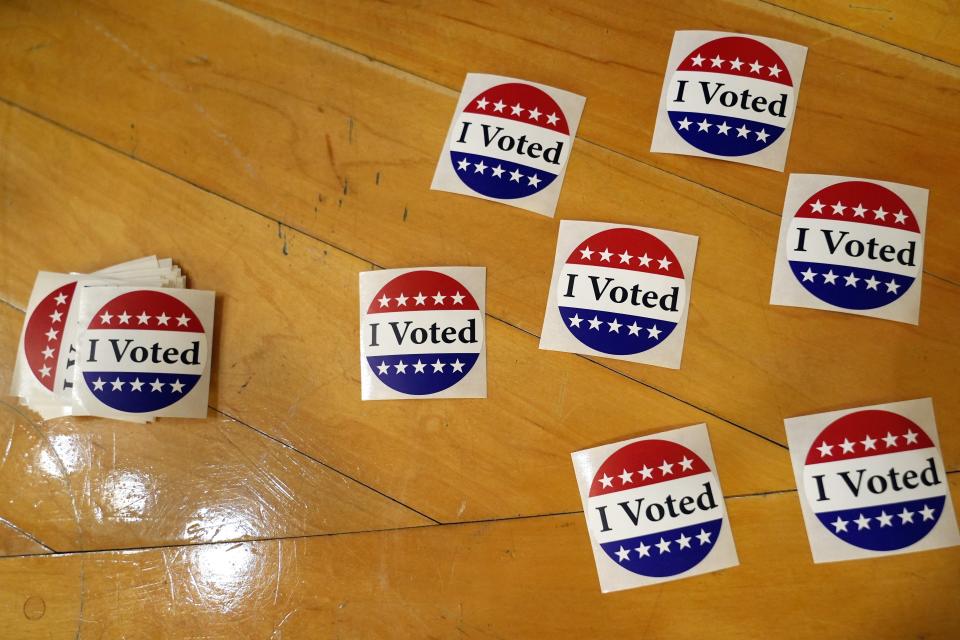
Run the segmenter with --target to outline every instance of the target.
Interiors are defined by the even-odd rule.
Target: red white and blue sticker
[[[497,201],[553,217],[585,99],[581,96],[539,84],[505,77],[482,74],[468,74],[436,170],[431,188]]]
[[[606,592],[647,585],[709,572],[737,565],[738,561],[710,446],[706,425],[702,424],[578,452],[572,454],[602,590]]]
[[[478,267],[444,267],[440,268],[397,269],[360,273],[361,392],[363,400],[437,398],[486,398],[486,378],[484,309],[485,269]]]
[[[214,300],[213,292],[181,289],[104,286],[84,286],[81,301],[77,353],[73,377],[73,394],[76,412],[109,417],[137,417],[148,418],[156,416],[205,417],[207,413]]]
[[[541,348],[614,358],[679,369],[682,352],[697,243],[697,237],[669,231],[615,224],[575,221],[561,221],[554,268],[540,345]]]
[[[924,550],[960,544],[960,536],[950,497],[947,477],[939,447],[933,413],[932,400],[924,399],[820,414],[785,420],[787,433],[806,526],[815,562],[826,562]]]
[[[757,36],[706,31],[677,31],[674,37],[661,97],[651,150],[728,160],[782,171],[785,163],[806,54],[805,47],[782,41]]]
[[[927,190],[900,184],[834,176],[795,174],[790,176],[784,208],[770,303],[838,311],[917,324],[919,320],[927,198]]]

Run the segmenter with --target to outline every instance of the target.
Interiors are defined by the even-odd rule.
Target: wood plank
[[[934,167],[960,167],[960,110],[955,108],[960,82],[959,69],[767,4],[737,0],[719,0],[707,12],[697,0],[616,4],[601,1],[555,0],[545,3],[477,3],[465,0],[441,3],[356,3],[340,0],[231,0],[233,3],[458,91],[468,71],[480,71],[530,79],[588,96],[579,136],[779,214],[782,209],[787,175],[728,163],[648,152],[666,63],[675,29],[706,29],[760,34],[802,44],[809,48],[786,170],[885,179],[932,189],[926,267],[929,272],[960,282],[960,265],[951,254],[960,237],[960,221],[949,213],[960,208],[960,194],[953,188],[952,171],[932,171]],[[585,202],[567,186],[561,196],[559,212],[565,217],[579,216]],[[448,121],[444,123],[429,149],[439,149]],[[602,190],[608,183],[594,180],[590,195]],[[388,106],[402,114],[396,100]]]
[[[301,540],[275,541],[4,561],[0,568],[0,623],[16,638],[36,637],[41,628],[52,638],[121,638],[135,619],[141,637],[270,638],[332,637],[461,637],[494,638],[595,637],[702,638],[706,624],[712,638],[776,637],[788,629],[790,638],[953,638],[960,622],[955,595],[960,585],[960,548],[816,566],[811,561],[795,493],[729,500],[731,524],[739,547],[741,567],[657,586],[605,595],[599,592],[582,514]],[[76,618],[29,621],[16,611],[28,584],[36,595],[63,608],[77,607],[77,592],[83,593],[79,634]],[[955,474],[950,481],[956,497],[960,484]]]
[[[424,525],[432,521],[306,457],[214,412],[205,420],[162,420],[146,427],[102,419],[58,419],[40,425],[8,398],[0,401],[0,524],[7,520],[37,540],[58,551],[125,548],[153,545],[294,536]],[[14,354],[23,316],[8,306],[0,304],[0,354]],[[21,535],[18,543],[5,531],[0,534],[0,556],[36,552]],[[9,389],[13,358],[4,357],[0,366],[0,389]]]
[[[438,147],[455,101],[454,94],[287,29],[220,5],[163,4],[133,11],[119,3],[113,7],[69,5],[82,18],[65,19],[57,4],[0,9],[14,28],[0,66],[0,93],[81,131],[386,267],[420,264],[482,264],[489,267],[488,312],[531,333],[539,333],[556,235],[556,222],[485,202],[427,191]],[[960,315],[959,287],[925,276],[921,327],[767,305],[779,217],[598,147],[577,142],[564,192],[576,217],[670,228],[702,236],[683,366],[679,372],[606,361],[607,366],[783,443],[782,418],[833,408],[933,395],[943,428],[955,433],[960,401],[952,386],[960,363],[960,345],[948,338]],[[960,461],[959,439],[944,437],[947,464],[955,469]],[[932,242],[928,255],[953,264],[953,249]],[[44,32],[56,44],[28,55],[22,53]],[[343,370],[352,372],[356,356],[346,350],[335,359]],[[296,324],[272,349],[293,345],[285,336],[314,327]],[[281,379],[307,394],[309,387],[286,372]],[[62,68],[63,58],[83,60],[82,72]],[[339,326],[331,335],[354,345],[355,336]],[[949,237],[937,220],[931,223],[930,239]],[[540,354],[538,363],[568,362],[570,358]],[[257,421],[287,427],[283,418],[267,415]],[[514,374],[517,368],[491,369],[491,378]],[[217,233],[229,237],[232,228],[224,223]],[[927,165],[952,166],[949,157]],[[947,153],[960,150],[939,138]],[[348,425],[354,416],[331,417]],[[110,237],[101,233],[97,241],[109,245]],[[102,44],[90,57],[91,41]],[[323,287],[324,296],[343,295]],[[353,311],[342,321],[354,325]]]
[[[7,192],[0,204],[6,224],[0,256],[0,298],[23,306],[35,270],[86,270],[149,252],[175,256],[194,287],[218,291],[219,305],[211,404],[441,521],[572,511],[579,505],[568,453],[586,446],[672,426],[708,421],[719,466],[731,471],[723,486],[731,495],[788,488],[793,484],[786,450],[580,357],[540,351],[536,338],[495,320],[487,322],[489,399],[416,402],[360,402],[356,276],[368,263],[274,222],[14,108],[0,105],[1,157],[0,178]]]
[[[772,3],[871,37],[956,65],[960,64],[960,8],[954,0],[860,0],[856,3],[833,0],[828,2],[812,0],[773,0]]]

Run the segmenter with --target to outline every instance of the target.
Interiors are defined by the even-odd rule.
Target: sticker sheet
[[[606,223],[564,220],[560,225],[555,261],[539,348],[619,359],[671,368],[680,368],[698,238],[687,234],[648,228]]]
[[[487,74],[467,74],[465,82],[437,166],[431,188],[500,202],[548,216],[554,215],[564,176],[586,98],[566,91],[527,81]]]
[[[825,175],[795,174],[790,176],[783,212],[770,301],[774,304],[842,312],[917,324],[919,320],[928,192],[924,189],[895,183]]]
[[[361,396],[363,400],[442,398],[486,398],[485,291],[486,268],[480,267],[426,267],[365,272],[360,274],[360,344]]]
[[[940,448],[931,399],[927,398],[816,414],[785,420],[786,430],[804,520],[814,560],[818,563],[876,557],[960,545],[960,537]]]
[[[663,85],[651,147],[651,151],[713,158],[783,171],[790,139],[807,49],[796,44],[759,36],[709,31],[677,31],[674,37]]]
[[[739,563],[705,423],[576,452],[572,456],[601,588],[604,593],[685,578],[735,566]]]

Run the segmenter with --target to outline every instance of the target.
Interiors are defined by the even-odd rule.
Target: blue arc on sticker
[[[702,561],[714,547],[719,536],[722,525],[722,519],[714,520],[647,535],[604,543],[600,546],[614,562],[633,573],[656,578],[674,576],[690,570]]]
[[[799,261],[789,261],[792,272],[802,286],[819,299],[836,306],[847,309],[861,310],[878,308],[894,302],[904,295],[916,278],[864,268]]]
[[[158,411],[178,401],[192,390],[200,379],[201,375],[191,375],[163,373],[95,372],[83,372],[84,381],[95,397],[106,405],[116,410],[132,413],[144,413]]]
[[[451,157],[453,169],[460,179],[471,189],[485,196],[498,199],[513,199],[530,196],[541,191],[547,187],[556,179],[557,175],[534,169],[518,163],[480,155],[453,151]]]
[[[677,323],[636,316],[572,307],[559,306],[559,311],[565,326],[581,342],[594,350],[613,355],[626,355],[639,353],[652,348],[663,342],[676,327]]]
[[[711,154],[730,157],[748,155],[769,147],[784,133],[784,128],[740,118],[682,111],[668,111],[668,116],[675,131],[688,143],[698,149]]]
[[[374,375],[382,382],[396,391],[411,395],[429,395],[445,390],[462,380],[478,360],[479,353],[444,353],[440,354],[412,354],[402,355],[368,356],[367,361]]]
[[[862,508],[816,513],[817,518],[833,534],[846,542],[861,548],[874,551],[889,551],[902,549],[914,544],[924,538],[932,530],[939,520],[945,504],[945,496],[939,496],[926,499],[906,501]]]

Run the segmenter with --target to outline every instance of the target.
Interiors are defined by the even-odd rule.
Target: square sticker
[[[960,537],[940,448],[931,399],[927,398],[816,414],[784,420],[804,520],[814,560],[818,563],[884,556],[960,545]]]
[[[549,86],[502,76],[472,73],[467,75],[436,169],[431,189],[461,194],[496,201],[551,217],[554,215],[564,176],[585,102],[584,97]]]
[[[916,325],[919,320],[928,191],[921,188],[889,182],[845,177],[809,174],[792,174],[789,179],[782,218],[770,300],[771,304],[827,310],[899,321]]]
[[[360,343],[361,397],[365,400],[444,398],[486,398],[485,285],[486,269],[482,267],[425,267],[360,272]]]
[[[575,452],[572,456],[601,588],[604,593],[680,579],[735,566],[739,563],[712,452],[706,424],[700,424]]]
[[[607,223],[563,220],[560,224],[555,260],[539,348],[631,361],[677,369],[681,362],[698,237],[665,230]]]
[[[676,31],[668,60],[651,147],[651,151],[712,158],[783,171],[785,165],[807,48],[787,42],[759,36],[711,31]]]

